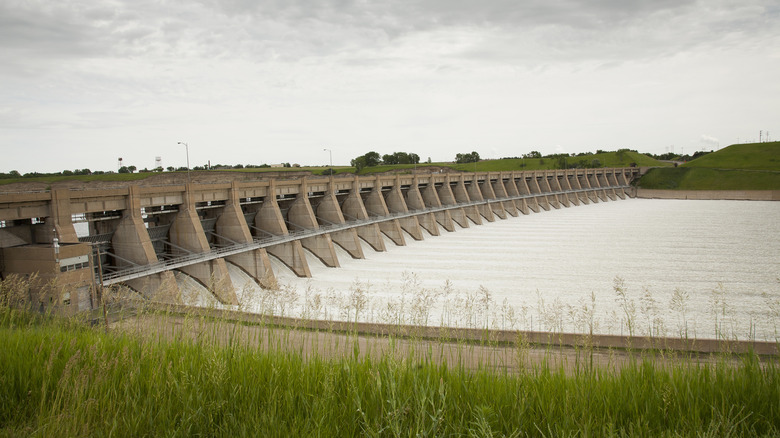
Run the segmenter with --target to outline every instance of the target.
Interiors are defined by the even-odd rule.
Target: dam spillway
[[[36,298],[43,304],[60,307],[66,314],[95,307],[100,298],[95,286],[121,283],[154,300],[170,301],[179,295],[172,271],[181,271],[205,286],[224,304],[237,304],[237,298],[227,270],[227,262],[237,266],[262,285],[273,282],[274,275],[268,254],[278,259],[300,277],[312,276],[304,251],[308,251],[328,267],[340,267],[334,243],[355,259],[364,258],[362,240],[375,251],[385,251],[386,240],[403,247],[407,238],[419,240],[445,232],[542,211],[633,197],[632,180],[641,174],[637,167],[514,172],[384,174],[365,176],[308,177],[213,184],[194,184],[90,190],[54,190],[45,192],[0,194],[0,272],[4,278],[14,274],[29,276],[35,274],[42,284]],[[56,284],[78,285],[75,297],[60,294]],[[88,234],[78,236],[74,226],[74,219],[88,223]]]

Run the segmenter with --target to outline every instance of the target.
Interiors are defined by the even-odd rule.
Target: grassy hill
[[[771,142],[769,143],[737,144],[729,146],[718,151],[708,154],[684,164],[682,167],[699,168],[733,169],[748,170],[769,170],[780,171],[780,142]]]
[[[707,190],[780,190],[780,141],[769,143],[736,144],[693,160],[677,168],[652,169],[638,181],[638,187],[652,189]]]

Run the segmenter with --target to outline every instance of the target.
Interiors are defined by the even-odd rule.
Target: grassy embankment
[[[396,170],[411,171],[415,169],[422,170],[429,166],[446,167],[461,171],[495,172],[502,171],[543,170],[558,168],[558,160],[549,158],[530,158],[526,159],[509,159],[483,160],[477,163],[457,164],[450,162],[412,164],[402,165],[380,165],[363,169],[360,174],[368,174],[379,173]],[[628,167],[632,162],[640,166],[669,166],[648,156],[634,152],[628,151],[622,153],[614,152],[567,157],[567,164],[578,163],[591,164],[595,159],[604,167]],[[52,183],[67,181],[81,181],[85,182],[96,181],[129,181],[142,180],[151,176],[160,174],[155,172],[145,172],[143,173],[118,173],[94,175],[74,175],[68,176],[56,175],[21,178],[6,178],[0,179],[0,185],[23,182]],[[329,167],[272,168],[253,168],[218,170],[209,172],[299,172],[303,171],[318,175],[322,175]],[[355,173],[356,169],[350,166],[333,166],[334,174],[342,174]],[[178,171],[173,173],[183,175],[187,172]]]
[[[680,167],[674,168],[652,169],[638,181],[639,187],[650,189],[709,190],[780,190],[780,142],[743,144],[732,145],[684,164]]]
[[[17,436],[325,436],[777,436],[780,432],[780,369],[777,359],[763,362],[751,355],[735,363],[725,357],[707,365],[690,362],[663,363],[640,358],[617,366],[590,367],[586,352],[569,371],[542,363],[515,374],[487,369],[466,369],[457,363],[443,364],[425,359],[436,352],[421,345],[421,359],[405,360],[391,354],[364,352],[331,357],[319,356],[304,358],[303,354],[270,337],[246,338],[244,325],[229,324],[229,339],[199,330],[197,336],[140,336],[86,325],[78,321],[41,316],[13,310],[3,303],[0,313],[0,436]],[[209,326],[194,318],[185,324],[196,329]],[[525,354],[522,344],[516,348],[519,362]]]

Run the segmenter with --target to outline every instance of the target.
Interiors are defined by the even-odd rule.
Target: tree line
[[[382,164],[387,165],[410,164],[419,164],[420,160],[419,155],[415,153],[399,152],[395,152],[391,154],[387,154],[380,156],[379,152],[372,151],[352,159],[350,163],[356,170],[358,172],[367,167],[373,167]]]

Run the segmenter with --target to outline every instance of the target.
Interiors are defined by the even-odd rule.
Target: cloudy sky
[[[758,140],[760,130],[769,130],[772,139],[780,139],[780,8],[778,0],[592,0],[432,0],[428,1],[274,0],[0,0],[0,172],[56,171],[79,168],[116,170],[118,156],[139,168],[152,168],[158,155],[164,166],[185,166],[185,148],[176,142],[188,142],[191,166],[207,163],[275,163],[328,164],[330,148],[336,165],[371,150],[416,152],[424,160],[451,161],[458,152],[478,151],[482,157],[518,156],[531,150],[573,152],[624,147],[656,153],[718,148],[740,141]]]

